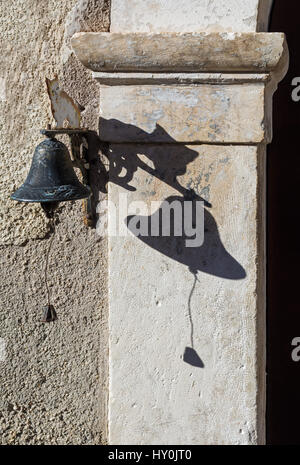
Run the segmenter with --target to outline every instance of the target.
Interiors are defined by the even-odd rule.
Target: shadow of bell
[[[187,266],[191,272],[195,274],[199,271],[215,276],[233,280],[238,280],[246,278],[246,273],[243,267],[226,250],[221,241],[216,222],[211,214],[204,207],[204,242],[199,247],[186,247],[186,241],[192,239],[185,234],[184,221],[184,204],[185,198],[180,196],[173,196],[168,198],[164,201],[170,204],[175,201],[179,201],[182,206],[181,210],[182,214],[181,222],[182,226],[182,236],[174,235],[174,220],[171,224],[170,233],[168,236],[163,236],[161,227],[158,235],[151,235],[151,222],[161,225],[162,211],[162,206],[151,216],[147,217],[143,216],[135,215],[128,216],[125,221],[128,228],[137,238],[158,252],[174,260]],[[146,229],[147,233],[143,235],[137,232],[140,224],[147,225]],[[194,217],[193,222],[198,220]]]
[[[194,349],[190,347],[186,347],[184,353],[183,358],[184,362],[185,362],[193,366],[201,368],[204,368],[205,365]]]

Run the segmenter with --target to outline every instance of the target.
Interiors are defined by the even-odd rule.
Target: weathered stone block
[[[203,84],[196,86],[161,86],[155,85],[115,86],[103,87],[101,91],[100,126],[100,136],[102,140],[113,142],[178,142],[259,143],[263,141],[265,136],[264,125],[264,92],[265,86],[262,82],[254,84],[220,85]]]
[[[201,30],[210,31],[237,31],[245,32],[249,31],[266,30],[267,24],[268,13],[272,3],[272,0],[181,0],[134,0],[130,0],[129,6],[127,0],[112,1],[111,18],[111,32],[129,32],[138,31],[143,32],[162,31],[172,31],[179,32],[183,30],[192,32]]]

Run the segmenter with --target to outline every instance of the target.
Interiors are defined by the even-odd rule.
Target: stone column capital
[[[102,140],[112,142],[146,142],[159,143],[168,142],[169,137],[181,143],[257,144],[270,142],[272,135],[272,96],[277,84],[284,75],[288,65],[288,52],[285,35],[281,33],[232,32],[212,33],[203,32],[183,33],[172,32],[152,33],[103,33],[78,33],[73,36],[72,45],[79,60],[88,68],[94,72],[94,76],[102,86],[100,132]],[[162,126],[165,131],[157,131],[157,125]],[[182,114],[182,120],[173,117],[177,114]],[[129,128],[128,124],[137,127],[136,131]],[[167,131],[168,140],[164,137]],[[183,121],[189,122],[183,126]]]
[[[209,72],[234,73],[267,73],[285,69],[288,57],[285,37],[284,33],[238,33],[234,32],[214,33],[203,32],[183,33],[166,32],[162,33],[107,33],[79,32],[72,37],[72,46],[78,58],[82,64],[93,71],[100,72],[171,73],[205,73]]]

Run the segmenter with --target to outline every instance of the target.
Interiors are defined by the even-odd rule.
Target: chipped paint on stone
[[[47,89],[51,105],[51,109],[52,115],[56,122],[56,128],[63,128],[66,121],[67,127],[72,128],[80,128],[81,118],[79,105],[75,103],[73,99],[62,89],[56,76],[52,81],[46,77],[46,81]]]

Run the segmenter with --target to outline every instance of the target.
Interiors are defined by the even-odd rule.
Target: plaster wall
[[[1,37],[0,66],[0,187],[1,191],[0,210],[0,245],[1,249],[0,306],[0,443],[5,444],[98,444],[106,441],[106,400],[107,390],[106,297],[107,293],[106,272],[106,242],[82,224],[81,202],[60,205],[59,222],[50,257],[49,280],[53,303],[60,318],[53,324],[41,324],[42,308],[46,301],[43,273],[46,253],[50,239],[49,224],[38,205],[20,204],[9,200],[9,196],[24,180],[29,169],[34,148],[43,138],[38,131],[52,120],[45,85],[45,76],[52,78],[57,73],[62,86],[85,107],[82,124],[97,131],[98,117],[99,87],[75,57],[69,45],[69,38],[75,31],[107,31],[109,27],[109,2],[105,0],[86,0],[62,2],[57,0],[2,0],[0,4],[0,33]]]

